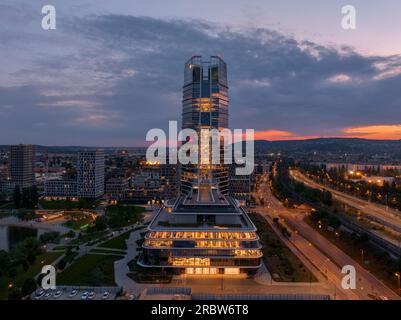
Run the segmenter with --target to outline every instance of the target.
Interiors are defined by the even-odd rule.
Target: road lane
[[[351,258],[312,228],[308,224],[303,221],[305,213],[300,210],[294,209],[289,210],[280,203],[272,194],[267,184],[267,178],[264,178],[257,193],[257,196],[265,198],[265,205],[260,212],[271,217],[277,216],[285,218],[297,232],[292,233],[290,240],[310,261],[314,265],[318,267],[320,271],[327,276],[327,281],[333,284],[340,295],[344,296],[348,299],[369,299],[368,294],[379,296],[385,296],[391,299],[401,299],[391,289],[386,286]],[[357,272],[357,290],[342,290],[341,283],[342,278],[341,269],[343,265],[350,265],[354,266]],[[287,225],[288,229],[291,226]]]
[[[297,170],[290,170],[290,174],[293,178],[299,182],[301,182],[310,187],[322,190],[324,189],[331,192],[334,198],[365,213],[369,217],[376,221],[381,223],[395,231],[399,233],[401,232],[401,216],[399,211],[357,198],[326,186],[321,185],[310,179]]]

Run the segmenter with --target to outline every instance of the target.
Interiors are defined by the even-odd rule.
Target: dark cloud
[[[274,129],[292,132],[298,135],[336,135],[342,127],[398,123],[401,116],[399,88],[401,83],[400,57],[363,56],[348,48],[329,48],[308,41],[300,42],[270,29],[234,29],[197,20],[161,20],[143,17],[104,15],[61,20],[59,27],[52,36],[44,35],[43,48],[36,34],[35,52],[44,51],[31,59],[28,50],[24,57],[30,62],[9,75],[10,83],[0,89],[0,143],[30,142],[52,144],[132,145],[145,139],[147,130],[156,127],[166,128],[169,120],[179,120],[181,115],[181,91],[184,63],[192,55],[220,55],[228,64],[230,91],[230,126],[234,128]],[[19,30],[19,36],[22,41],[29,31]]]

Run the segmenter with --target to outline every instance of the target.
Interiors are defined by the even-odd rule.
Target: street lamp
[[[364,250],[362,249],[360,250],[361,254],[361,256],[362,266],[364,263]]]
[[[395,275],[397,277],[398,283],[398,289],[401,290],[401,282],[400,284],[401,280],[401,276],[400,272],[396,272]]]

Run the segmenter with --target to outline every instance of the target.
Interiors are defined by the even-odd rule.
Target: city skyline
[[[392,9],[380,12],[371,4],[359,8],[360,1],[354,1],[357,11],[357,31],[341,30],[341,5],[338,1],[323,8],[314,1],[299,5],[305,12],[305,18],[296,17],[279,5],[253,1],[241,17],[239,13],[244,7],[236,1],[228,7],[220,4],[227,11],[224,19],[218,22],[216,14],[208,15],[203,9],[194,13],[190,6],[159,6],[152,12],[147,4],[130,5],[125,1],[113,5],[103,2],[85,1],[86,6],[76,3],[67,7],[56,0],[57,30],[42,30],[40,24],[42,16],[38,5],[23,1],[18,1],[23,8],[14,2],[6,1],[1,6],[2,27],[0,60],[5,71],[0,77],[1,144],[29,143],[43,145],[143,146],[147,130],[154,128],[166,128],[169,120],[179,120],[182,60],[193,55],[219,55],[229,64],[232,119],[230,127],[255,129],[255,138],[259,140],[293,140],[324,137],[355,137],[373,139],[401,139],[401,124],[397,120],[401,115],[399,93],[401,60],[394,36],[395,24],[383,23],[397,11],[398,4],[389,0],[385,3]],[[387,35],[378,40],[372,29]],[[368,26],[365,19],[374,17],[372,24]],[[293,24],[301,25],[295,33]],[[261,15],[268,13],[264,22]]]

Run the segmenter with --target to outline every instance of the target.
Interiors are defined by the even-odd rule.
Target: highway
[[[351,258],[312,228],[304,221],[305,213],[298,209],[288,209],[281,204],[272,194],[268,185],[267,177],[264,177],[257,194],[258,197],[264,199],[264,207],[260,206],[257,211],[266,217],[268,222],[272,224],[272,218],[277,217],[281,218],[280,222],[290,229],[295,229],[288,241],[298,249],[297,255],[303,262],[306,256],[310,264],[305,264],[309,268],[317,268],[323,276],[323,280],[330,287],[334,288],[338,299],[356,300],[363,299],[369,299],[382,297],[399,300],[399,296]],[[355,267],[357,275],[357,288],[353,290],[342,289],[341,282],[344,276],[341,272],[341,268],[345,265],[351,265]],[[317,278],[321,281],[321,276]]]
[[[358,198],[344,193],[331,188],[326,186],[321,185],[315,182],[307,177],[298,170],[290,170],[290,176],[299,182],[301,182],[310,187],[322,190],[324,189],[332,193],[333,198],[343,203],[353,207],[361,211],[368,217],[373,220],[382,224],[396,232],[399,233],[401,232],[401,214],[398,210],[393,209],[367,201]]]

